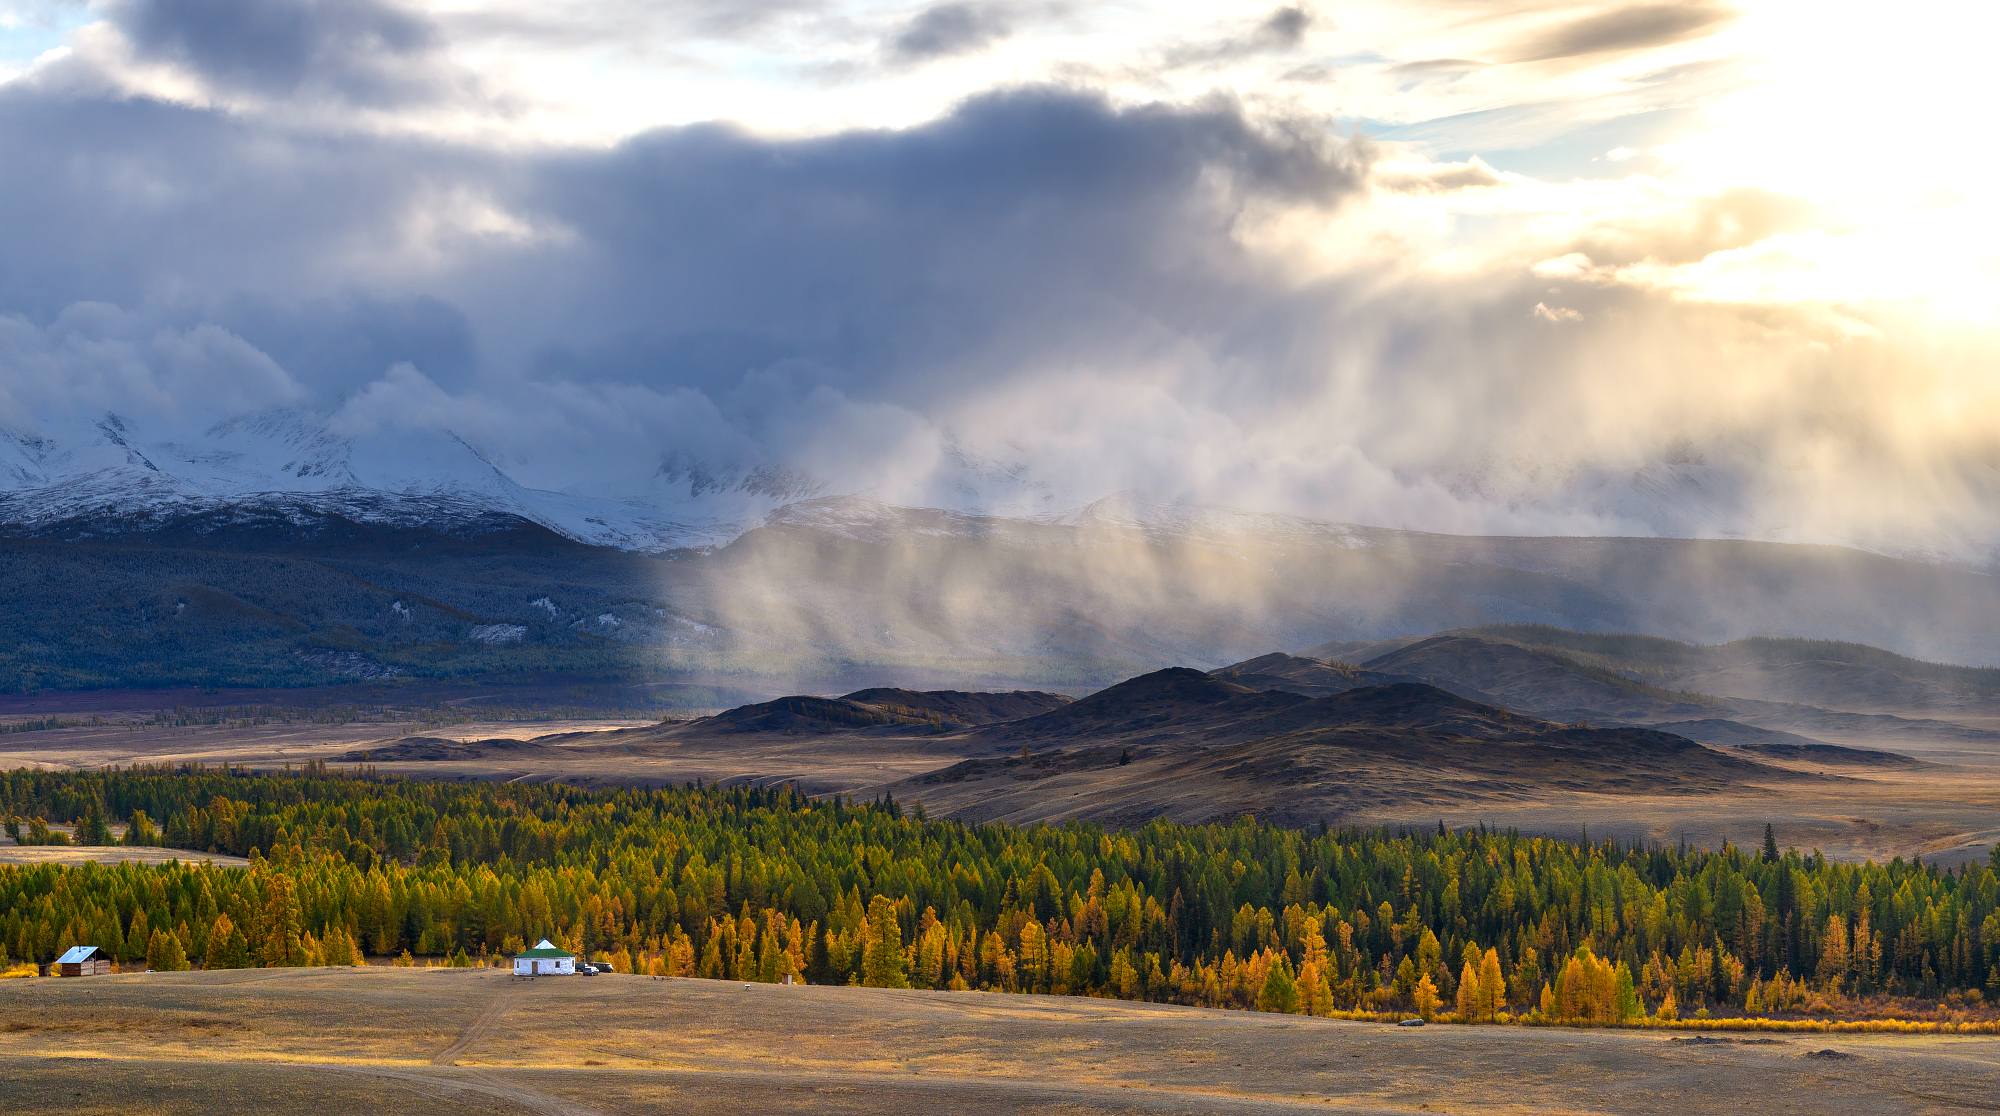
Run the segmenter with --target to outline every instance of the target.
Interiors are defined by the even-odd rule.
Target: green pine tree
[[[337,925],[328,928],[322,944],[323,962],[329,966],[350,966],[362,964],[357,955],[354,939]]]
[[[1257,997],[1256,1006],[1259,1011],[1292,1014],[1298,1013],[1300,1009],[1300,999],[1298,989],[1287,961],[1281,959],[1271,966],[1262,988]]]
[[[829,984],[834,982],[834,968],[827,942],[827,931],[815,926],[812,933],[812,949],[808,964],[806,979],[813,984]]]
[[[130,847],[152,846],[160,844],[159,834],[143,810],[134,810],[121,844]]]
[[[1776,862],[1780,857],[1773,826],[1767,822],[1763,845],[1763,859],[1768,862]],[[1996,854],[2000,854],[2000,847],[1996,847]],[[2000,867],[2000,861],[1996,861],[1996,867]]]
[[[163,955],[160,959],[162,971],[178,972],[189,971],[191,966],[178,934],[172,931],[164,931]]]
[[[204,958],[204,969],[235,969],[251,967],[250,949],[245,935],[226,914],[221,914],[217,919],[209,935],[207,952]]]
[[[899,921],[895,904],[885,897],[878,895],[871,902],[868,916],[870,933],[863,960],[863,984],[868,987],[889,988],[909,988],[906,960],[903,953]]]
[[[1614,1011],[1617,1019],[1622,1022],[1644,1017],[1644,1007],[1637,995],[1632,972],[1624,961],[1619,961],[1616,970],[1616,983],[1614,993]]]
[[[123,937],[123,944],[118,948],[117,959],[121,961],[136,961],[145,957],[152,930],[147,912],[143,907],[134,911],[130,924]]]
[[[113,839],[100,802],[93,798],[84,817],[78,823],[76,829],[76,843],[85,846],[105,846],[113,844]]]
[[[170,930],[159,929],[152,932],[147,949],[147,967],[152,970],[162,972],[188,971],[191,967],[178,937]]]
[[[266,899],[259,927],[261,940],[257,953],[259,960],[266,966],[304,966],[308,961],[302,939],[300,908],[289,877],[273,872],[265,877]]]

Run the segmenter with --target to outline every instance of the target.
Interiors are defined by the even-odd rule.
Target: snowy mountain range
[[[820,494],[812,478],[768,466],[734,470],[666,457],[660,464],[653,491],[622,500],[539,490],[519,484],[471,444],[452,434],[427,431],[342,437],[318,413],[279,409],[218,423],[192,442],[146,438],[144,421],[113,413],[59,432],[0,430],[0,520],[21,533],[76,538],[126,534],[185,518],[279,513],[340,515],[360,522],[431,526],[499,514],[532,520],[579,542],[646,552],[725,544],[779,505]]]
[[[578,542],[639,553],[713,550],[777,519],[856,537],[889,529],[874,508],[883,494],[864,485],[837,486],[794,466],[706,461],[672,449],[594,490],[553,491],[519,483],[494,453],[448,430],[423,428],[343,434],[328,412],[283,408],[232,417],[190,438],[183,424],[120,413],[24,428],[0,425],[0,532],[71,540],[123,537],[196,521],[204,532],[237,523],[341,517],[355,522],[434,529],[518,517]],[[1632,471],[1567,469],[1552,489],[1544,468],[1520,464],[1447,478],[1461,497],[1519,509],[1539,501],[1581,527],[1548,534],[1675,538],[1709,537],[1842,544],[1885,555],[1987,571],[1997,565],[1992,540],[1941,531],[1923,538],[1819,537],[1788,524],[1755,522],[1732,467],[1714,455],[1686,454]],[[1154,537],[1225,543],[1232,538],[1363,548],[1409,533],[1315,519],[1158,500],[1131,493],[1072,492],[1036,477],[1026,465],[982,459],[948,439],[936,473],[921,489],[933,531],[989,533],[1000,518],[1063,526],[1131,529]],[[910,530],[911,518],[898,515],[893,529]]]
[[[521,485],[486,448],[444,432],[343,434],[322,415],[283,410],[213,424],[197,438],[161,436],[147,419],[111,413],[66,427],[0,434],[0,569],[17,589],[0,655],[0,690],[173,684],[296,685],[384,671],[454,677],[494,670],[581,677],[651,675],[808,685],[908,683],[1008,688],[1100,685],[1147,665],[1220,665],[1269,651],[1502,623],[1535,623],[1579,631],[1648,633],[1703,644],[1765,634],[1856,641],[1947,663],[2000,663],[2000,579],[1979,563],[1919,561],[1838,547],[1642,536],[1459,535],[1375,527],[1113,494],[1089,502],[1033,480],[1028,471],[954,451],[927,490],[948,506],[911,507],[834,486],[795,469],[723,465],[669,453],[640,466],[644,482],[611,496]],[[137,547],[49,546],[50,541],[147,543]]]

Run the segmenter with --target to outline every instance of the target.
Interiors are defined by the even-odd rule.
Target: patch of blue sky
[[[1601,119],[1579,119],[1574,102],[1542,102],[1467,113],[1411,124],[1394,125],[1368,120],[1359,121],[1362,133],[1375,139],[1402,144],[1438,162],[1462,162],[1475,155],[1498,170],[1552,182],[1615,179],[1657,169],[1658,160],[1646,154],[1651,149],[1703,129],[1708,114],[1698,107],[1676,107],[1622,114]],[[1612,152],[1628,153],[1614,158]]]
[[[0,71],[22,71],[43,55],[66,44],[71,33],[94,20],[93,14],[84,3],[59,0],[0,0]]]

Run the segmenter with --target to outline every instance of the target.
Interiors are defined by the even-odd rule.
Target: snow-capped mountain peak
[[[326,412],[280,407],[216,422],[196,437],[151,437],[147,422],[110,413],[66,427],[0,432],[0,522],[18,533],[105,536],[146,529],[183,517],[334,514],[363,522],[443,522],[496,515],[523,517],[580,542],[642,552],[723,546],[782,507],[828,496],[829,484],[803,470],[779,463],[718,464],[669,449],[643,492],[622,499],[576,491],[556,492],[521,484],[481,448],[449,429],[395,429],[343,435]]]

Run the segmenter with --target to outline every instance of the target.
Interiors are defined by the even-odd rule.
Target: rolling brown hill
[[[1067,705],[1073,700],[1070,696],[1037,691],[1014,691],[1006,693],[947,691],[916,691],[897,688],[877,687],[846,694],[842,700],[894,710],[912,710],[938,714],[946,721],[960,724],[977,725],[1028,717]]]
[[[1249,813],[1287,825],[1392,809],[1416,818],[1431,807],[1542,800],[1552,793],[1691,795],[1744,789],[1751,784],[1806,778],[1650,728],[1565,725],[1510,711],[1418,683],[1365,686],[1316,698],[1280,691],[1259,691],[1183,668],[1142,675],[1050,713],[976,729],[965,740],[970,756],[944,769],[913,777],[891,788],[898,797],[922,800],[933,813],[1020,821],[1089,818],[1130,824],[1161,816],[1184,822],[1225,821]]]
[[[565,749],[629,769],[625,781],[701,779],[795,784],[808,793],[890,793],[923,803],[932,814],[1025,821],[1085,818],[1126,824],[1159,816],[1185,821],[1229,820],[1247,813],[1298,824],[1392,810],[1412,818],[1445,806],[1541,800],[1567,793],[1677,795],[1712,793],[1808,777],[1650,728],[1565,725],[1411,681],[1359,686],[1319,695],[1261,688],[1189,668],[1169,668],[1132,678],[1073,702],[1057,695],[869,690],[834,699],[801,695],[742,707],[701,720],[613,732],[565,743]],[[1381,676],[1297,658],[1267,656],[1239,678],[1257,679],[1279,669],[1289,683],[1313,691]]]
[[[1064,695],[1026,691],[999,694],[871,688],[836,698],[796,695],[739,707],[657,733],[685,737],[750,733],[822,733],[840,730],[893,728],[945,731],[1029,716],[1068,705],[1072,700]]]
[[[1218,672],[1247,681],[1246,670],[1260,671],[1257,682],[1308,693],[1343,669],[1373,676],[1413,676],[1459,694],[1559,721],[1654,726],[1707,744],[1783,746],[1767,755],[1835,755],[1814,750],[1825,746],[1903,751],[1922,759],[1991,764],[2000,734],[2000,671],[1917,661],[1872,647],[1823,641],[1759,638],[1703,647],[1648,636],[1570,632],[1539,625],[1508,625],[1449,631],[1421,639],[1395,639],[1363,647],[1320,647],[1302,657],[1265,656]],[[1339,651],[1346,661],[1321,663],[1311,655]]]
[[[1589,669],[1673,691],[1693,691],[1726,699],[1801,704],[1843,711],[1899,713],[1913,715],[2000,715],[2000,670],[1923,661],[1864,644],[1816,639],[1753,637],[1722,644],[1696,645],[1651,636],[1567,631],[1543,625],[1516,624],[1454,630],[1437,634],[1505,643]],[[1345,655],[1349,662],[1367,663],[1397,649],[1393,640]]]
[[[1587,727],[1409,682],[1331,690],[1381,673],[1300,657],[1261,656],[1234,671],[1156,670],[1073,702],[1055,694],[873,689],[836,697],[796,695],[689,722],[575,725],[592,731],[552,732],[533,723],[428,724],[417,737],[398,725],[227,725],[137,733],[129,724],[46,729],[3,736],[17,765],[78,767],[216,761],[265,770],[307,759],[375,765],[392,777],[613,786],[707,782],[796,785],[804,793],[895,797],[967,819],[1227,822],[1246,813],[1290,824],[1490,824],[1573,837],[1581,830],[1631,840],[1755,843],[1771,821],[1787,841],[1842,857],[1983,859],[1999,831],[2000,772],[1975,766],[1994,732],[1969,726],[1731,699],[1726,718],[1712,713],[1659,724],[1617,725],[1593,715]],[[1909,763],[1869,750],[1877,742],[1949,732],[1957,753],[1912,749],[1941,763]]]
[[[1412,682],[1425,683],[1487,704],[1498,704],[1489,695],[1453,679],[1362,669],[1340,661],[1275,652],[1211,671],[1213,676],[1258,690],[1280,690],[1310,697],[1317,697],[1363,687]]]
[[[1528,710],[1553,719],[1572,721],[1593,717],[1651,721],[1700,717],[1711,708],[1639,682],[1621,678],[1608,671],[1591,671],[1570,659],[1504,642],[1445,632],[1367,661],[1363,666],[1372,671],[1427,677],[1475,689],[1509,708]]]

